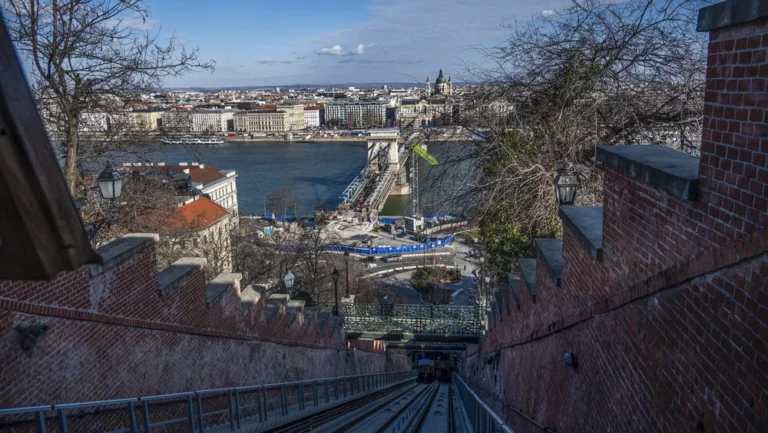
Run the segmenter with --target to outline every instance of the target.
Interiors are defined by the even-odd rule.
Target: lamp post
[[[350,297],[349,286],[349,261],[350,255],[349,251],[345,251],[344,254],[345,267],[346,289],[346,297]]]
[[[570,167],[563,168],[559,170],[554,180],[555,193],[558,205],[559,206],[569,206],[574,204],[579,184],[577,176],[572,173]]]
[[[484,264],[485,258],[481,256],[479,259],[480,263],[480,267],[479,282],[480,289],[479,294],[481,298],[481,306],[483,313],[485,310],[485,291],[483,274],[484,268]]]
[[[338,269],[334,268],[332,272],[332,278],[334,283],[335,303],[334,311],[333,315],[338,316],[339,314],[339,310],[338,287],[338,283],[339,273]]]

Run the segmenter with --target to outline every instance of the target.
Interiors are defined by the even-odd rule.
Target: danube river
[[[271,213],[265,198],[271,193],[280,189],[290,189],[298,202],[299,212],[302,216],[310,216],[318,205],[333,209],[340,203],[340,196],[349,183],[357,176],[365,164],[367,156],[366,144],[362,142],[326,142],[308,143],[279,141],[275,142],[232,142],[217,146],[201,146],[190,149],[174,146],[158,146],[159,155],[151,157],[157,161],[163,161],[169,164],[181,162],[200,162],[221,169],[233,169],[237,171],[238,200],[241,213],[250,214],[263,214],[265,210]],[[409,196],[389,197],[381,215],[403,215],[409,213],[410,201]],[[426,179],[430,175],[422,160],[420,178]],[[448,209],[422,209],[427,212]],[[443,152],[439,150],[435,153],[438,158]],[[451,143],[439,146],[457,146]],[[421,182],[426,186],[429,182]]]

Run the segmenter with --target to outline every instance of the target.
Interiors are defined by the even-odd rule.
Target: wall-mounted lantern
[[[576,355],[572,352],[566,352],[564,357],[565,363],[567,366],[575,368],[577,367],[577,360]]]
[[[574,204],[579,184],[577,176],[571,172],[569,168],[561,168],[558,172],[554,180],[556,198],[559,206],[569,206]]]

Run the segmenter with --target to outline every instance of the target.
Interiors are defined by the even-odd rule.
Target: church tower
[[[447,83],[447,93],[448,95],[452,95],[453,92],[452,81],[451,77],[449,76]]]
[[[425,85],[425,92],[428,99],[431,95],[431,87],[429,78],[427,77]]]

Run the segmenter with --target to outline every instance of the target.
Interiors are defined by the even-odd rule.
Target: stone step
[[[532,258],[525,258],[519,260],[520,268],[531,298],[532,302],[536,303],[536,260]]]
[[[209,282],[206,287],[206,306],[209,308],[218,303],[224,296],[228,292],[233,293],[237,292],[242,275],[238,273],[222,273]]]
[[[564,225],[570,229],[579,241],[590,253],[593,259],[598,260],[602,259],[603,221],[603,207],[598,207],[561,206],[559,210],[559,215]]]
[[[559,287],[561,284],[562,250],[562,239],[544,238],[534,239],[534,245],[537,253],[537,257],[541,258],[542,262],[545,266],[556,286]]]

